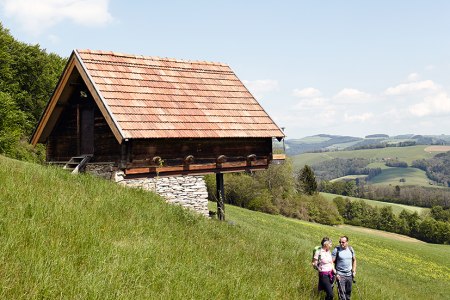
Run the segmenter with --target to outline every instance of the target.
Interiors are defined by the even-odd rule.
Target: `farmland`
[[[363,158],[371,160],[373,162],[379,162],[388,159],[397,159],[401,161],[404,161],[410,165],[414,160],[431,158],[437,153],[445,151],[431,152],[424,150],[429,146],[424,145],[405,147],[391,147],[375,149],[370,149],[345,151],[335,151],[315,153],[305,153],[293,156],[292,157],[294,168],[297,169],[302,168],[305,164],[312,165],[326,160],[330,160],[336,158]]]

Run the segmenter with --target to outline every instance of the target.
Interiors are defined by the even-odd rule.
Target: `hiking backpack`
[[[312,257],[311,263],[312,262],[314,262],[314,257],[317,251],[320,251],[320,248],[321,250],[322,246],[315,246],[313,250]],[[321,257],[320,252],[319,253],[318,260],[318,264],[319,264]],[[315,266],[314,268],[316,268]],[[318,269],[318,266],[317,267]]]

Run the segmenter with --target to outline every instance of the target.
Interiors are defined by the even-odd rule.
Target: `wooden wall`
[[[207,170],[216,168],[217,158],[222,155],[226,157],[226,163],[231,164],[230,168],[235,168],[239,166],[265,168],[271,160],[272,148],[272,138],[233,138],[157,139],[137,139],[124,142],[120,145],[91,96],[85,97],[80,97],[82,87],[75,89],[47,141],[47,161],[54,162],[62,162],[67,161],[74,156],[92,153],[79,153],[84,149],[93,149],[94,155],[92,162],[114,162],[121,168],[176,166],[186,166],[185,157],[192,155],[194,160],[188,163],[196,166],[203,171],[200,165],[210,165]],[[95,119],[90,123],[93,127],[93,137],[89,135],[89,141],[93,143],[93,147],[82,147],[81,142],[83,133],[81,123],[81,110],[88,108],[95,113],[87,114]],[[248,155],[253,155],[254,164],[248,162]],[[155,162],[154,157],[160,157],[163,162]],[[222,168],[227,164],[217,166]],[[241,164],[232,164],[237,161]]]
[[[82,133],[78,127],[80,126],[80,115],[79,110],[83,107],[90,107],[94,106],[94,129],[93,142],[94,155],[93,162],[119,162],[121,155],[121,147],[114,136],[109,126],[91,97],[80,100],[79,95],[79,91],[75,91],[71,97],[55,127],[47,141],[47,161],[54,162],[68,161],[71,157],[86,153],[81,153],[80,144],[80,138]]]

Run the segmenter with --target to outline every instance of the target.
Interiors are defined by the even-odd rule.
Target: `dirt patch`
[[[397,240],[416,243],[427,243],[414,238],[403,235],[388,232],[379,230],[362,227],[347,225],[339,225],[336,227],[345,229],[346,228],[356,231],[360,232],[373,234]]]
[[[430,146],[425,148],[424,151],[429,152],[443,152],[450,151],[450,146],[446,145],[447,146],[441,145],[433,145],[435,146]]]

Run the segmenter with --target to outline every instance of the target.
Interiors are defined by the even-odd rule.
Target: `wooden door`
[[[94,154],[94,107],[90,106],[81,106],[80,109],[80,155],[87,154]]]

